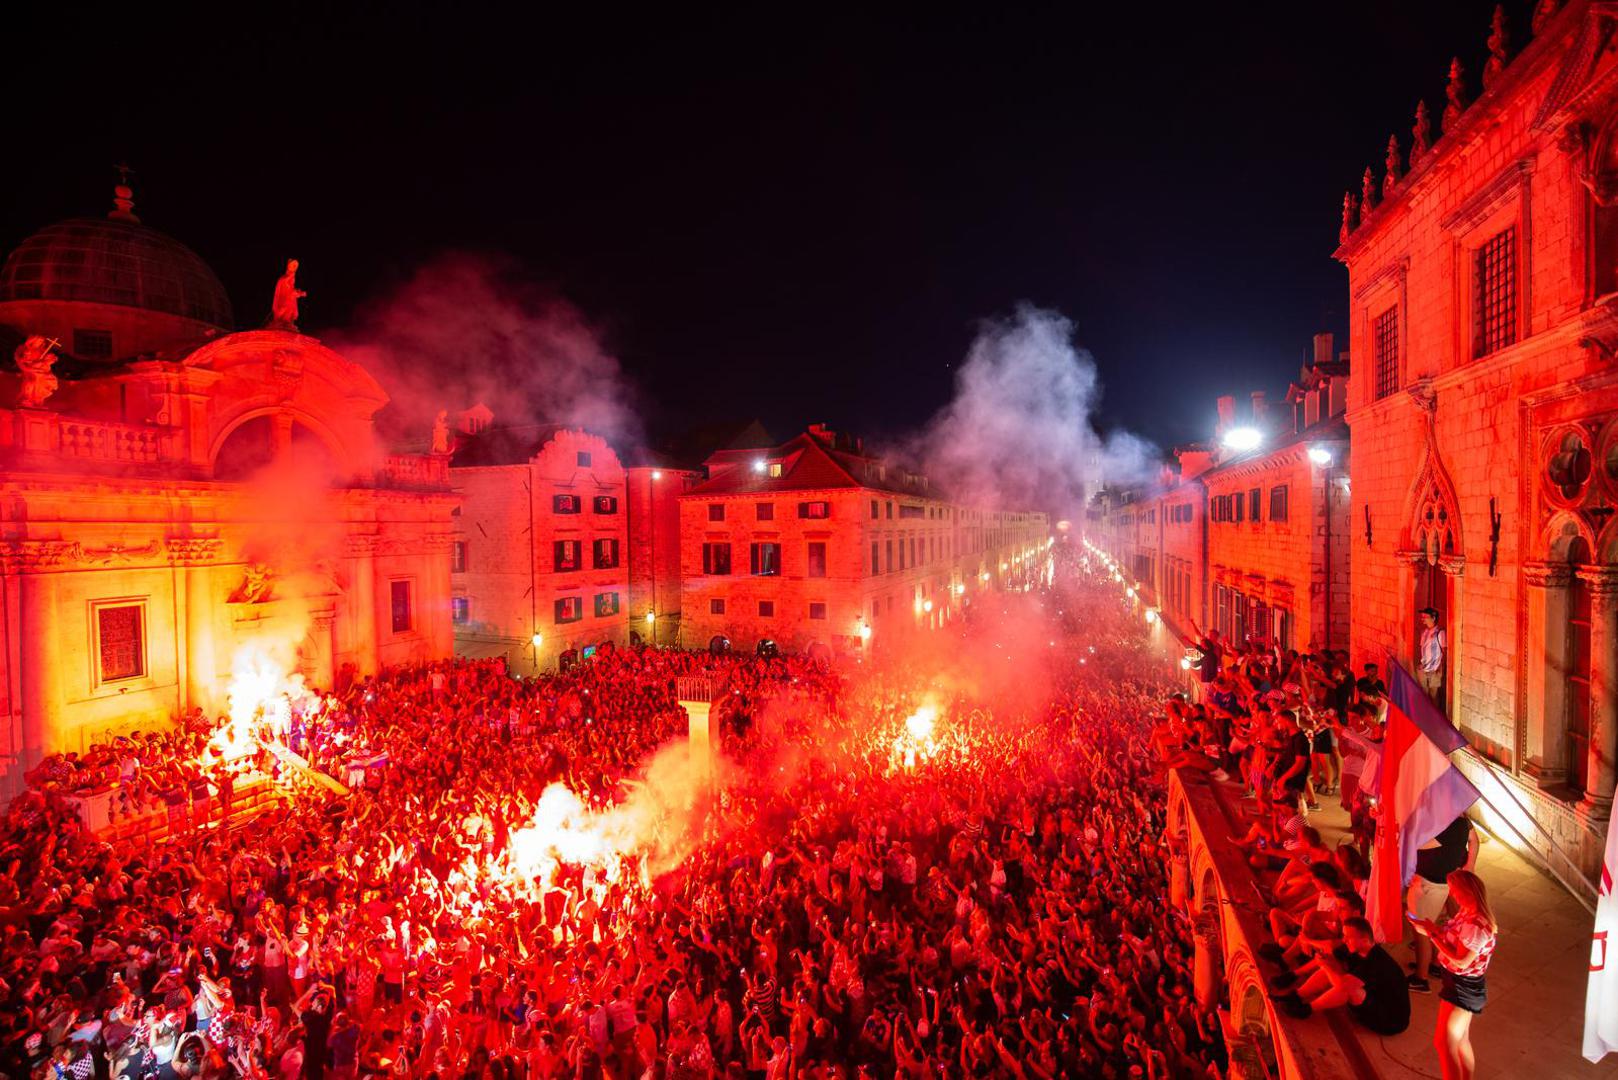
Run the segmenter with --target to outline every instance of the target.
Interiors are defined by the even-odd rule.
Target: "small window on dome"
[[[73,337],[73,354],[82,359],[111,359],[113,354],[112,344],[112,335],[110,331],[90,329],[75,329]]]

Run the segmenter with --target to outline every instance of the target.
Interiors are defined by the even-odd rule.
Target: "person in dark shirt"
[[[1475,862],[1478,840],[1469,819],[1464,814],[1459,816],[1434,838],[1418,848],[1414,875],[1407,890],[1407,910],[1419,920],[1436,921],[1444,910],[1448,899],[1448,876],[1455,870],[1471,868]],[[1410,989],[1419,993],[1430,992],[1429,974],[1434,954],[1433,945],[1428,937],[1415,935],[1414,969],[1409,978]]]
[[[1385,682],[1379,678],[1378,667],[1375,663],[1366,663],[1363,669],[1365,674],[1356,682],[1356,688],[1361,698],[1384,698],[1387,694],[1387,688]]]
[[[1313,1010],[1346,1007],[1359,1023],[1378,1035],[1396,1035],[1408,1029],[1411,1011],[1409,989],[1398,963],[1375,941],[1371,925],[1364,919],[1355,915],[1343,921],[1344,955],[1319,955],[1314,970],[1292,991],[1277,999],[1278,1005],[1290,1015],[1301,1018],[1309,1015]]]

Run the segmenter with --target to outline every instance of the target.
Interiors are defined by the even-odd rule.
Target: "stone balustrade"
[[[61,417],[58,421],[58,446],[63,456],[96,461],[139,463],[156,463],[163,459],[162,429],[149,426]]]

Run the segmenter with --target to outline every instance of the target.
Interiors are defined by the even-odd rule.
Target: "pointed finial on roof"
[[[1384,199],[1392,191],[1399,181],[1401,169],[1401,161],[1399,144],[1396,134],[1391,134],[1388,141],[1385,159],[1385,174],[1383,180],[1383,193]]]
[[[129,182],[133,172],[127,164],[121,163],[114,167],[119,175],[119,180],[114,189],[114,209],[108,213],[109,219],[139,223],[139,219],[133,212],[133,192]]]
[[[1539,0],[1532,17],[1531,26],[1531,33],[1536,36],[1542,32],[1549,23],[1558,13],[1562,6],[1562,0]]]
[[[1429,111],[1424,100],[1420,100],[1416,108],[1413,130],[1413,141],[1409,158],[1410,165],[1414,166],[1415,162],[1429,150],[1431,145],[1431,124]]]
[[[1482,83],[1486,91],[1507,65],[1507,51],[1509,43],[1505,11],[1502,5],[1496,4],[1491,23],[1491,32],[1487,42],[1490,55],[1483,70]]]
[[[1347,191],[1343,197],[1342,216],[1339,237],[1339,243],[1346,243],[1357,226],[1357,213],[1358,205],[1352,191]]]
[[[1368,214],[1375,206],[1377,189],[1374,174],[1371,167],[1367,166],[1362,177],[1361,214]]]
[[[1464,77],[1464,69],[1459,57],[1454,57],[1451,63],[1446,91],[1447,103],[1442,117],[1441,126],[1442,133],[1447,134],[1456,126],[1466,109]]]

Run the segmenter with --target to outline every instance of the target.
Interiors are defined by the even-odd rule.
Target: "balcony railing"
[[[63,455],[87,460],[126,463],[156,463],[162,459],[162,436],[159,429],[138,425],[106,421],[92,421],[64,418],[59,425],[59,448]]]

